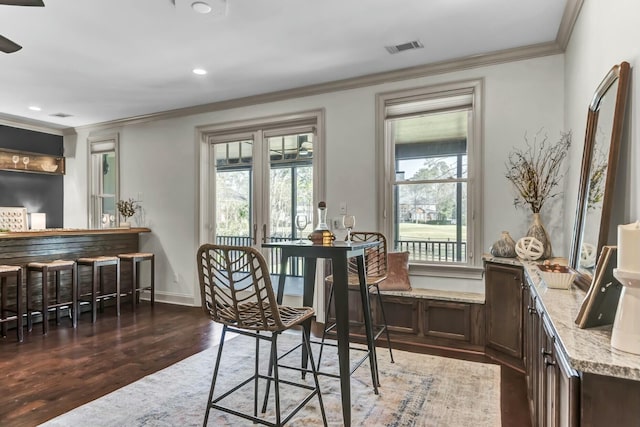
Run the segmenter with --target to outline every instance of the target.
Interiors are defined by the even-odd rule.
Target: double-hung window
[[[90,137],[88,141],[89,169],[89,227],[94,228],[111,228],[119,224],[116,206],[119,195],[119,160],[118,151],[119,139],[118,134],[104,136]]]
[[[480,267],[481,245],[480,199],[481,185],[481,80],[434,87],[382,94],[377,96],[379,142],[384,179],[379,182],[382,187],[381,207],[383,228],[396,250],[409,252],[413,270],[445,275],[463,271],[465,267]]]

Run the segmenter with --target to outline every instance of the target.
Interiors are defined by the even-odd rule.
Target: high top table
[[[268,248],[275,248],[281,250],[281,267],[277,294],[278,304],[282,303],[284,292],[287,265],[290,257],[304,257],[303,273],[304,277],[303,306],[311,307],[313,303],[317,258],[331,259],[333,268],[335,309],[341,394],[344,426],[351,426],[350,372],[349,342],[348,285],[348,259],[355,256],[357,264],[367,340],[368,351],[374,388],[377,394],[378,379],[374,337],[373,333],[368,288],[366,284],[364,257],[365,249],[375,246],[378,242],[335,242],[331,245],[316,245],[309,242],[281,242],[265,243],[261,246]],[[310,332],[310,327],[305,327],[303,332],[309,336]],[[303,362],[307,361],[306,352],[303,352]]]

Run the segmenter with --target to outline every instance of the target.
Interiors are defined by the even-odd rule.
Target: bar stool
[[[78,286],[79,292],[78,302],[85,301],[82,297],[90,296],[92,298],[88,301],[92,306],[92,323],[95,323],[97,318],[97,303],[100,302],[102,311],[103,301],[106,299],[116,298],[116,307],[117,315],[120,316],[120,259],[115,256],[100,256],[96,257],[79,258],[76,261],[79,271],[81,266],[91,267],[91,293],[82,294],[80,285]],[[115,276],[116,288],[114,292],[105,293],[104,289],[103,268],[109,266],[115,266],[116,270]]]
[[[137,304],[139,304],[140,296],[140,292],[145,291],[150,291],[150,297],[151,305],[153,308],[155,297],[155,257],[153,253],[128,253],[117,255],[122,263],[130,262],[132,270],[132,288],[131,292],[132,300],[132,310],[135,310]],[[140,269],[139,262],[150,261],[150,281],[149,286],[143,287],[140,284]]]
[[[48,334],[49,312],[50,309],[55,308],[56,312],[56,322],[60,325],[60,309],[65,306],[69,306],[73,327],[77,327],[77,290],[76,263],[71,260],[58,260],[49,262],[32,262],[27,265],[26,270],[27,318],[28,330],[32,331],[32,316],[34,311],[42,312],[43,334]],[[32,302],[33,284],[32,277],[32,273],[41,273],[42,303],[42,310],[34,310]],[[61,271],[69,271],[71,275],[71,294],[69,299],[61,301]],[[55,273],[55,302],[51,302],[49,295],[49,273]]]
[[[16,320],[17,338],[19,342],[23,342],[23,324],[22,301],[22,269],[20,266],[0,265],[0,291],[1,295],[0,312],[0,322],[2,325],[2,336],[5,337],[7,333],[7,322],[14,320]],[[15,311],[7,309],[8,286],[7,279],[14,276],[16,280],[16,309]],[[12,316],[6,315],[9,310],[16,314]]]

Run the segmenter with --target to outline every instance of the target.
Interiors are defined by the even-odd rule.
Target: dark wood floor
[[[113,309],[108,308],[100,315],[96,324],[91,324],[89,312],[82,314],[77,330],[71,329],[69,319],[64,319],[60,327],[51,322],[49,334],[43,337],[39,323],[32,332],[26,333],[24,342],[18,345],[13,334],[0,340],[0,426],[34,426],[181,360],[218,343],[220,330],[197,308],[158,304],[153,311],[144,302],[134,314],[124,304],[121,317],[117,318]],[[503,426],[528,426],[530,421],[526,397],[526,388],[523,374],[503,366],[501,378],[501,402]],[[489,359],[477,355],[462,356],[463,359],[492,363]],[[447,356],[456,356],[445,351],[435,349],[432,354]]]

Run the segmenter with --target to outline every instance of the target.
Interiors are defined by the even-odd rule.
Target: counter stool
[[[155,282],[154,278],[155,274],[155,258],[153,253],[126,253],[118,255],[122,264],[130,261],[132,270],[132,287],[131,291],[132,301],[132,310],[135,310],[137,304],[139,304],[140,296],[140,292],[150,290],[150,297],[151,305],[153,308],[155,296]],[[139,262],[150,261],[150,281],[149,286],[143,287],[140,284],[140,269]]]
[[[2,336],[6,338],[7,330],[7,322],[14,320],[16,320],[17,338],[19,342],[23,342],[23,328],[22,305],[22,269],[20,266],[0,265],[0,292],[1,296],[0,313],[0,322],[2,325]],[[16,280],[16,309],[15,311],[7,309],[8,292],[7,279],[14,276]],[[6,315],[9,310],[16,314],[11,316]]]
[[[89,301],[92,306],[92,323],[95,323],[97,318],[97,303],[101,302],[101,312],[103,307],[103,301],[106,299],[116,298],[116,307],[117,315],[120,316],[120,259],[115,256],[100,256],[96,257],[90,257],[77,259],[78,270],[82,266],[91,267],[91,293],[82,294],[80,285],[78,286],[79,292],[78,301],[88,301],[81,298],[91,296]],[[116,270],[115,274],[116,288],[114,292],[104,293],[103,267],[115,266]]]
[[[34,311],[40,311],[42,314],[43,334],[48,334],[49,312],[50,309],[56,309],[56,322],[60,325],[60,309],[65,306],[69,306],[73,327],[77,327],[77,282],[76,263],[71,260],[57,260],[49,262],[33,262],[28,264],[26,268],[26,282],[27,318],[28,330],[32,331],[32,315]],[[32,302],[33,284],[32,277],[32,273],[40,273],[41,277],[42,301],[41,310],[34,310]],[[61,301],[61,271],[69,271],[71,275],[71,294],[69,299]],[[49,297],[49,273],[55,273],[55,299]]]

